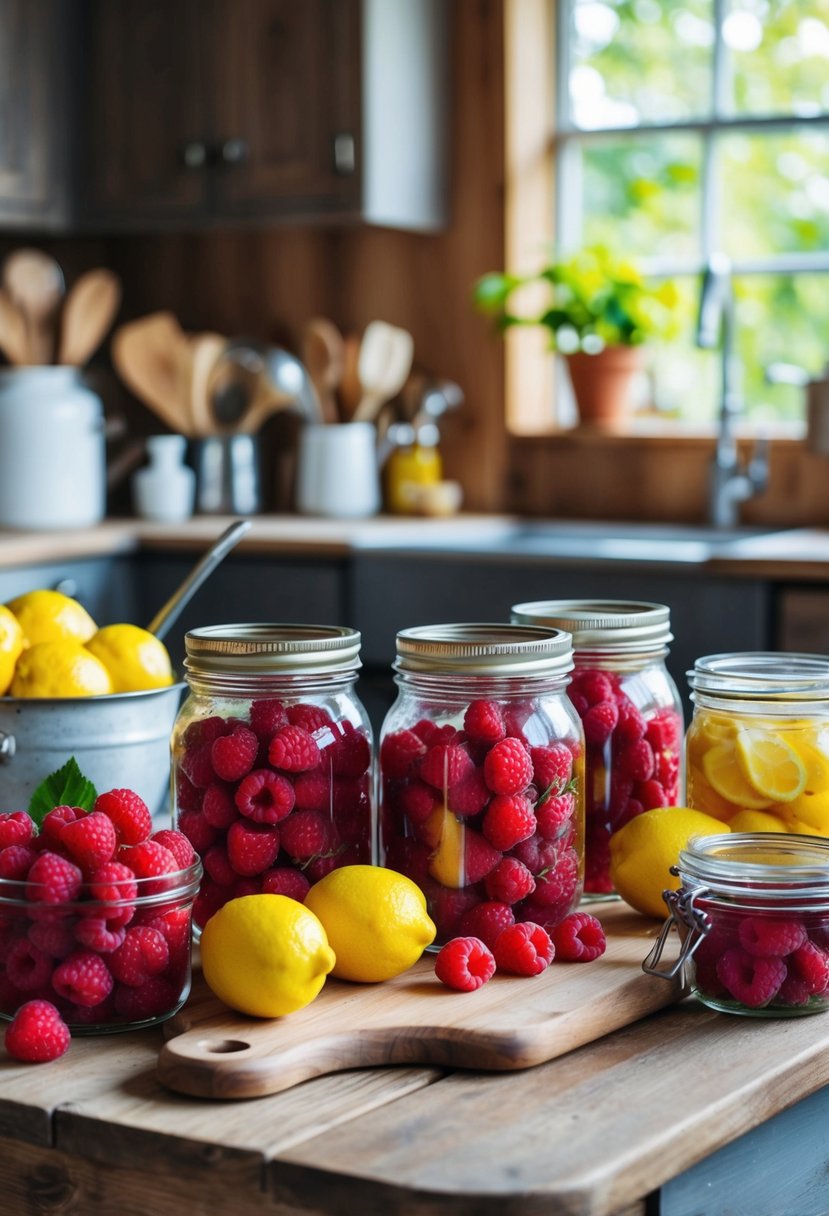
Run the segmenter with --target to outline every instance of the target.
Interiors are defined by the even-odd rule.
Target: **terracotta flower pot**
[[[633,379],[644,365],[644,352],[641,346],[618,346],[606,348],[596,355],[577,352],[565,356],[581,423],[601,429],[613,429],[630,417],[632,406],[631,392]]]

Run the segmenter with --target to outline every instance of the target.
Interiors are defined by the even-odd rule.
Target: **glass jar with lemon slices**
[[[695,709],[686,742],[687,778],[687,804],[727,823],[734,832],[772,831],[829,837],[829,657],[797,653],[748,652],[702,656],[688,675]]]

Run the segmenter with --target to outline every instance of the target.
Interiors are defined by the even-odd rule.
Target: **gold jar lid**
[[[665,605],[644,601],[562,599],[532,601],[513,605],[510,618],[516,623],[562,629],[571,633],[575,650],[600,651],[606,649],[616,652],[637,651],[664,648],[673,638],[670,629],[670,609]]]
[[[188,672],[202,674],[261,674],[298,675],[356,670],[360,667],[361,633],[349,627],[287,624],[243,623],[202,627],[187,632],[185,636],[185,668]]]
[[[413,627],[400,631],[396,638],[397,659],[394,668],[399,671],[439,674],[453,674],[511,676],[556,676],[568,673],[573,669],[573,648],[570,634],[562,630],[542,627],[491,623],[464,623]]]

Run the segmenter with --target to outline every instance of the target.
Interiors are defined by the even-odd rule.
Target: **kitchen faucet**
[[[734,349],[735,333],[735,306],[730,261],[724,254],[712,253],[703,275],[696,335],[697,346],[706,349],[721,348],[722,370],[720,411],[716,448],[711,467],[709,512],[711,523],[716,527],[734,527],[738,521],[738,504],[764,491],[768,483],[768,441],[763,437],[758,438],[753,455],[746,467],[740,463],[734,429],[735,421],[742,412],[743,405],[737,383],[738,371]]]

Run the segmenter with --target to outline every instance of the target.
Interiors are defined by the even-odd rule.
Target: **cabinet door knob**
[[[209,151],[207,143],[202,140],[194,140],[186,143],[183,148],[181,154],[181,161],[185,168],[192,169],[199,169],[203,168],[207,165],[209,157]]]
[[[335,135],[333,141],[333,158],[335,171],[342,176],[352,175],[356,169],[356,151],[354,135],[350,132],[340,132]]]
[[[249,159],[249,149],[245,140],[238,137],[234,137],[223,142],[220,149],[220,157],[223,164],[230,166],[240,165]]]

